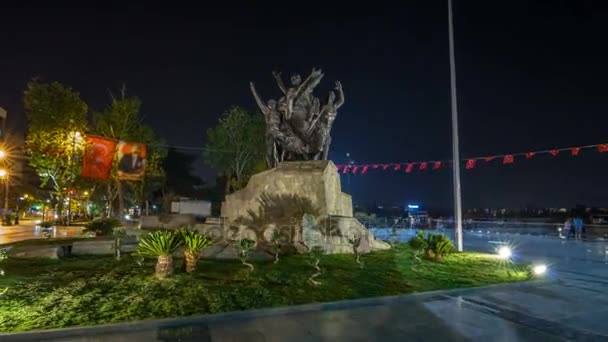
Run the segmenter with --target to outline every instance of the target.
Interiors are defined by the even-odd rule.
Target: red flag
[[[356,174],[359,167],[360,166],[355,165],[354,167],[353,165],[352,172],[354,174]]]
[[[375,164],[371,167],[374,169],[378,169],[379,167],[379,165],[377,164]]]
[[[600,153],[607,152],[608,152],[608,144],[601,144],[598,146],[598,150]]]
[[[580,147],[575,147],[571,149],[571,155],[573,156],[577,156],[579,153],[581,149]]]
[[[115,140],[94,136],[86,136],[87,146],[85,150],[83,161],[82,172],[82,177],[101,179],[105,180],[109,178],[112,168],[112,164],[116,151],[117,142]]]
[[[401,166],[401,164],[397,164],[394,166],[394,170],[400,170]]]
[[[345,174],[348,173],[349,169],[349,165],[345,165],[343,168],[343,172],[341,173]]]
[[[433,164],[433,168],[431,169],[436,170],[440,168],[441,168],[441,166],[442,162],[440,161],[435,161]]]
[[[484,161],[487,162],[489,162],[493,160],[494,158],[495,160],[495,156],[487,156],[489,157],[484,157]]]
[[[412,172],[412,171],[414,167],[415,163],[408,163],[406,167],[405,172],[408,173]]]
[[[527,152],[526,154],[525,152],[526,159],[532,159],[534,157],[535,153],[536,152]]]
[[[364,165],[362,169],[361,174],[366,174],[368,170],[369,166],[370,165]]]
[[[339,171],[341,170],[342,166],[343,165],[336,165],[336,170]]]
[[[419,166],[419,170],[426,170],[428,165],[428,163],[426,162],[421,162]]]
[[[549,153],[553,156],[557,156],[559,154],[559,150],[550,150]]]
[[[507,155],[505,155],[503,159],[503,164],[509,164],[514,163],[514,156],[511,154]]]
[[[468,159],[466,162],[466,169],[471,169],[475,168],[476,162],[478,160],[474,159]]]
[[[385,171],[390,167],[390,164],[384,164],[382,168],[383,168],[384,172]]]

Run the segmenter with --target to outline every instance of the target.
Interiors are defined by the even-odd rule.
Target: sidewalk
[[[31,239],[39,239],[46,238],[40,228],[36,228],[34,221],[22,221],[19,225],[5,226],[0,226],[0,245]],[[81,234],[83,227],[73,226],[68,227],[57,227],[54,231],[51,237],[55,238],[77,236]]]

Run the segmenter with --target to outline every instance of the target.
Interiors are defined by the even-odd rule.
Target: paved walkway
[[[22,224],[10,226],[0,226],[0,245],[31,239],[39,239],[46,238],[41,228],[35,225],[34,221],[28,220],[30,221],[21,221]],[[51,232],[51,237],[55,238],[64,237],[76,236],[80,235],[82,231],[82,227],[74,227],[58,227]]]
[[[524,283],[454,291],[447,291],[397,297],[390,297],[296,307],[195,317],[185,319],[150,321],[142,323],[131,323],[83,329],[65,329],[53,333],[0,336],[2,341],[165,341],[561,341],[569,340],[586,341],[608,341],[608,243],[568,241],[545,237],[478,234],[468,233],[465,237],[465,248],[486,251],[493,250],[493,241],[510,241],[516,248],[515,257],[535,262],[545,262],[551,266],[545,281]]]

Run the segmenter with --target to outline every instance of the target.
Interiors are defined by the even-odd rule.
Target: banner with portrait
[[[145,169],[147,152],[146,145],[141,143],[119,141],[118,146],[117,157],[118,161],[117,170],[117,178],[121,180],[143,180],[145,173]]]
[[[113,161],[115,156],[117,143],[115,140],[102,137],[90,135],[86,137],[86,144],[83,161],[82,170],[82,177],[105,180],[109,178],[111,173]]]

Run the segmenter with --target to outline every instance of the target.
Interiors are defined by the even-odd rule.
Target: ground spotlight
[[[547,270],[547,266],[543,264],[538,264],[540,265],[535,265],[533,268],[533,273],[536,275],[543,275]]]
[[[512,251],[510,247],[506,246],[502,246],[498,248],[497,252],[500,259],[509,259],[512,255]]]

